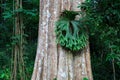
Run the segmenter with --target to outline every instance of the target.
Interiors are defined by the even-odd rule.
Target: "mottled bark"
[[[63,49],[58,45],[57,45],[55,41],[56,39],[54,29],[55,25],[54,25],[56,20],[60,17],[59,16],[63,10],[67,9],[68,10],[72,10],[77,11],[80,9],[77,9],[78,4],[79,4],[83,1],[81,0],[40,0],[40,15],[39,26],[38,43],[37,52],[36,57],[33,74],[31,80],[52,80],[56,78],[58,80],[81,80],[85,77],[89,78],[89,80],[93,80],[92,77],[91,66],[90,61],[90,57],[89,46],[88,46],[80,52],[75,54],[77,54],[78,55],[74,55],[70,52]]]

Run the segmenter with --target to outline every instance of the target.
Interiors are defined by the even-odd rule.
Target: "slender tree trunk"
[[[73,55],[72,53],[61,48],[61,46],[57,45],[56,44],[56,39],[54,29],[55,25],[54,27],[55,22],[58,18],[62,11],[66,9],[68,10],[72,10],[77,11],[80,9],[77,9],[78,4],[79,4],[83,1],[81,0],[40,0],[40,14],[39,27],[38,44],[36,57],[33,74],[31,80],[55,80],[53,79],[62,80],[81,80],[86,77],[87,78],[90,80],[94,80],[92,78],[91,66],[90,59],[90,55],[89,46],[88,46],[80,52],[75,54],[77,54],[78,55]]]
[[[15,43],[13,46],[12,56],[13,60],[11,60],[15,62],[13,63],[11,63],[11,69],[12,71],[10,80],[27,80],[25,75],[25,71],[24,66],[25,68],[24,64],[23,53],[24,53],[23,48],[23,41],[24,43],[23,34],[24,34],[23,31],[24,33],[23,26],[23,17],[21,13],[19,12],[15,12],[16,10],[21,9],[22,9],[22,0],[13,0],[13,11],[15,15],[13,18],[14,18],[13,21],[13,27],[14,25],[13,32],[13,37],[14,35],[13,43]]]

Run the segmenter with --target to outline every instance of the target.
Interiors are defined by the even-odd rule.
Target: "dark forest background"
[[[80,8],[84,11],[85,11],[86,16],[80,19],[83,20],[85,21],[81,24],[88,26],[89,34],[91,57],[92,69],[94,80],[120,80],[120,32],[120,0],[87,0],[81,5],[79,5],[79,9]],[[23,0],[22,3],[22,8],[17,8],[19,9],[15,10],[12,8],[15,7],[14,2],[14,0],[0,0],[0,80],[10,80],[10,79],[12,72],[13,61],[12,57],[13,53],[13,46],[16,42],[16,38],[18,38],[18,36],[13,36],[13,30],[15,26],[14,20],[16,12],[22,14],[23,20],[23,25],[24,35],[24,44],[23,46],[24,50],[24,54],[23,56],[26,80],[30,80],[32,73],[33,70],[35,57],[36,53],[38,33],[39,15],[39,0]],[[19,76],[17,77],[18,79],[16,80],[19,80]],[[18,74],[20,73],[18,70]]]

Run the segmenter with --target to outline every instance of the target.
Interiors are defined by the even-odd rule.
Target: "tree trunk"
[[[13,10],[14,14],[16,15],[12,18],[14,18],[13,21],[13,27],[14,25],[13,30],[13,36],[14,36],[12,44],[13,43],[14,43],[13,48],[12,54],[11,67],[11,73],[10,80],[19,80],[17,79],[22,80],[27,80],[27,77],[25,75],[25,69],[23,56],[24,50],[23,52],[24,48],[23,50],[24,43],[23,45],[24,41],[23,36],[24,33],[22,32],[24,32],[23,27],[23,18],[22,14],[18,12],[14,12],[15,11],[19,9],[22,9],[22,0],[15,0],[17,1],[13,0]]]
[[[40,15],[39,26],[38,43],[36,58],[34,68],[33,74],[31,80],[83,80],[83,78],[88,78],[89,80],[93,80],[92,77],[91,66],[90,59],[90,55],[89,46],[88,46],[80,52],[75,54],[77,54],[78,55],[73,55],[72,53],[61,48],[61,46],[57,45],[55,39],[56,41],[55,31],[54,33],[55,22],[59,17],[59,16],[63,10],[68,9],[66,10],[71,10],[78,11],[77,6],[83,1],[81,0],[40,0]]]

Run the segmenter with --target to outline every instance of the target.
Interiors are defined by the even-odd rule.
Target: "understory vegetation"
[[[85,14],[78,20],[82,21],[80,26],[87,26],[88,31],[90,48],[91,58],[92,71],[94,80],[120,80],[120,31],[120,0],[86,0],[85,2],[78,6],[81,10],[80,14],[82,15]],[[39,0],[23,0],[22,3],[22,8],[19,8],[16,10],[13,9],[13,5],[15,8],[14,1],[12,0],[1,0],[0,9],[0,80],[10,80],[12,73],[13,59],[14,55],[13,54],[13,46],[16,45],[19,38],[19,36],[13,36],[15,26],[14,19],[16,15],[16,13],[22,14],[23,20],[23,24],[22,28],[24,31],[22,35],[24,39],[23,42],[24,53],[23,58],[24,62],[25,74],[26,77],[25,80],[30,80],[31,78],[32,73],[34,65],[35,55],[36,55],[38,27],[39,19]],[[18,70],[19,76],[18,74],[17,80],[20,80],[20,74],[23,74],[19,71]]]
[[[23,66],[24,70],[23,72],[19,72],[21,71],[17,69],[17,79],[15,80],[20,80],[20,78],[21,74],[26,73],[23,75],[27,77],[26,78],[22,80],[30,80],[31,78],[32,73],[34,65],[35,55],[36,55],[37,39],[38,29],[39,9],[39,0],[23,0],[22,3],[22,8],[15,9],[15,1],[13,0],[0,0],[1,1],[0,8],[0,80],[11,80],[11,76],[15,76],[16,75],[12,73],[14,66],[15,66],[20,69],[23,69],[17,65],[23,65],[20,62],[20,61],[15,65],[13,63],[15,55],[13,55],[13,50],[15,45],[18,45],[18,42],[20,42],[20,34],[16,35],[13,34],[15,30],[15,18],[17,14],[21,14],[23,19],[23,26],[21,28],[25,31],[22,34],[22,35],[24,39],[22,43],[22,48],[24,48],[23,54],[24,66]],[[19,55],[17,56],[19,57]],[[19,59],[21,58],[17,58]]]
[[[85,26],[87,26],[89,31],[89,37],[90,43],[91,53],[93,76],[95,80],[119,80],[120,78],[119,76],[120,72],[120,0],[86,0],[83,4],[78,7],[80,7],[82,11],[81,13],[85,12],[85,17],[83,17],[80,19],[84,22],[82,24]]]

